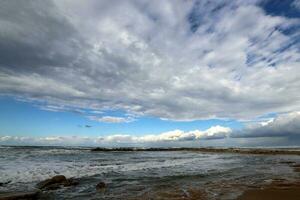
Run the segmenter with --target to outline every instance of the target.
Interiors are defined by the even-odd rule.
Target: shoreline
[[[18,182],[0,181],[0,188],[8,186],[12,189],[0,192],[0,200],[5,199],[22,199],[29,197],[28,199],[42,199],[54,197],[68,196],[75,191],[79,191],[83,188],[89,188],[88,193],[94,197],[109,198],[114,199],[114,192],[117,200],[118,195],[125,191],[123,195],[129,199],[169,199],[204,200],[217,198],[218,199],[236,199],[240,200],[257,199],[270,199],[274,200],[279,199],[297,199],[300,195],[300,149],[296,148],[284,149],[240,148],[212,148],[208,147],[202,148],[137,148],[133,147],[123,148],[103,148],[102,147],[85,149],[80,153],[78,159],[83,159],[82,155],[92,156],[86,161],[93,161],[97,158],[97,162],[106,161],[110,167],[110,159],[119,158],[114,164],[119,169],[121,161],[131,158],[130,162],[125,162],[131,166],[135,166],[136,158],[143,158],[148,155],[156,155],[160,158],[158,162],[170,161],[165,156],[171,157],[178,154],[184,157],[188,155],[189,160],[199,156],[201,162],[195,162],[201,165],[201,163],[207,164],[215,158],[215,154],[220,154],[224,153],[221,160],[226,165],[227,157],[229,157],[233,166],[216,168],[213,167],[211,172],[207,173],[194,174],[186,173],[181,169],[190,170],[187,168],[179,168],[183,172],[183,176],[176,174],[170,174],[170,179],[167,175],[163,180],[162,184],[156,184],[155,176],[151,176],[148,182],[139,181],[143,179],[144,163],[137,173],[124,172],[124,176],[114,177],[118,171],[119,174],[123,170],[111,170],[117,172],[109,175],[93,177],[87,178],[69,174],[68,171],[58,171],[61,182],[52,182],[50,180],[56,180],[55,176],[50,176],[40,180],[41,183],[36,183],[18,186]],[[62,155],[67,156],[72,155],[76,155],[77,152],[66,152],[63,150],[58,152],[52,152],[55,158]],[[163,165],[158,168],[167,171],[168,167],[174,165]],[[33,150],[35,156],[48,156],[48,154],[40,154]],[[39,185],[50,182],[52,183],[40,189]],[[129,193],[125,193],[128,191],[136,192],[136,198]],[[23,146],[21,150],[17,150],[14,155],[18,155],[25,147]],[[131,175],[137,175],[138,178],[131,181]],[[128,183],[137,184],[137,186],[127,186]],[[174,159],[170,160],[175,163],[181,160]],[[94,164],[90,167],[89,169],[93,170]],[[242,170],[246,166],[249,170]],[[125,187],[126,191],[118,187]],[[202,176],[202,174],[210,174],[207,176]],[[233,162],[238,157],[237,163]],[[257,167],[260,163],[264,166]],[[143,157],[137,157],[140,153]],[[85,195],[82,199],[88,199]],[[271,156],[273,155],[284,155],[282,156]],[[149,159],[152,163],[152,156]],[[266,168],[273,168],[271,171]],[[263,175],[264,172],[270,175]],[[230,176],[235,177],[235,179],[228,177]],[[158,169],[153,169],[154,173]],[[61,179],[62,175],[66,177]],[[15,182],[16,186],[12,187]],[[221,169],[228,169],[224,171]]]
[[[295,200],[299,199],[300,193],[300,181],[294,181],[278,180],[274,180],[272,183],[261,188],[247,189],[249,190],[244,191],[242,195],[237,198],[237,200],[252,200],[254,199],[259,200],[261,199],[266,200],[280,200],[284,199],[291,200]]]
[[[286,149],[273,149],[253,148],[213,148],[209,147],[209,148],[205,147],[197,148],[137,148],[133,147],[119,148],[106,148],[99,147],[91,149],[92,152],[132,152],[147,151],[151,152],[152,151],[190,151],[194,152],[215,153],[228,153],[249,154],[253,154],[258,155],[256,154],[269,155],[300,155],[300,149],[296,148],[298,149],[293,148],[289,149],[285,148]]]
[[[264,148],[260,147],[148,147],[111,147],[113,148],[107,147],[92,147],[70,146],[28,146],[6,145],[0,145],[0,147],[8,148],[23,149],[23,148],[34,149],[44,148],[49,149],[53,148],[56,149],[67,149],[87,151],[96,152],[144,152],[142,151],[149,152],[156,152],[163,151],[161,152],[184,151],[194,152],[213,153],[228,153],[247,154],[251,154],[260,155],[258,154],[267,155],[300,155],[300,147],[268,147]]]
[[[252,199],[259,200],[280,200],[284,199],[291,200],[298,200],[300,195],[300,179],[298,178],[294,180],[277,179],[273,179],[271,183],[263,186],[259,188],[252,188],[245,191],[236,199],[238,200],[254,200]],[[285,164],[286,164],[292,168],[294,172],[299,173],[300,171],[300,164],[299,164],[292,162],[285,162]]]

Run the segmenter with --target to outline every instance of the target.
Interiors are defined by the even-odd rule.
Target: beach
[[[8,199],[15,195],[26,195],[33,199],[155,199],[246,199],[290,199],[295,199],[299,194],[299,184],[300,159],[297,148],[291,149],[252,149],[226,148],[170,149],[102,149],[66,147],[6,147],[1,147],[0,164],[0,199]],[[59,177],[54,182],[48,181],[54,177]]]

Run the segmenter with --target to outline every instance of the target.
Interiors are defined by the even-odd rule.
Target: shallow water
[[[0,147],[0,182],[10,182],[0,188],[0,192],[23,190],[21,191],[34,189],[35,184],[42,180],[46,179],[58,174],[64,174],[67,178],[74,177],[80,179],[80,185],[73,187],[65,188],[49,192],[49,198],[54,199],[137,199],[141,198],[150,199],[163,199],[175,192],[179,195],[188,195],[189,188],[194,188],[205,191],[210,199],[233,199],[248,187],[256,187],[260,185],[265,184],[275,178],[297,179],[299,175],[295,173],[291,167],[281,161],[294,161],[300,163],[300,156],[281,155],[254,155],[219,153],[205,153],[186,151],[164,152],[92,152],[88,149],[73,148],[43,147],[36,148],[24,147]],[[101,181],[107,182],[107,190],[100,192],[96,192],[95,185]]]

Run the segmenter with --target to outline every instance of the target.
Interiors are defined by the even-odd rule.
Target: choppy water
[[[88,149],[43,147],[36,148],[22,147],[0,147],[0,182],[10,182],[0,187],[0,192],[20,190],[29,190],[34,188],[35,184],[42,180],[46,179],[58,174],[64,174],[67,178],[74,177],[80,179],[80,185],[73,187],[65,188],[49,192],[49,197],[56,199],[138,199],[142,198],[149,199],[159,199],[159,195],[167,191],[170,193],[175,192],[185,194],[189,188],[199,188],[206,191],[211,199],[232,199],[239,194],[246,188],[260,185],[269,181],[274,178],[281,178],[294,179],[299,176],[286,164],[281,161],[295,161],[300,163],[300,157],[287,155],[283,156],[257,155],[246,155],[222,153],[204,153],[183,151],[167,152],[92,152]],[[107,183],[107,190],[103,192],[96,192],[95,186],[99,181],[103,181]]]

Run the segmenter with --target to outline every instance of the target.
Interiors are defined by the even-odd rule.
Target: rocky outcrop
[[[2,194],[0,194],[0,200],[31,200],[44,199],[45,195],[44,190],[55,190],[64,187],[74,186],[79,184],[79,181],[73,178],[68,179],[64,176],[62,175],[58,175],[48,179],[42,181],[35,186],[39,189],[33,191],[25,192],[19,192],[13,191],[15,192],[9,192]]]
[[[68,179],[64,176],[62,175],[58,175],[51,178],[52,179],[47,179],[37,184],[36,187],[42,190],[54,190],[58,189],[62,187],[65,187],[77,185],[80,183],[77,180],[72,178]]]
[[[38,199],[39,194],[39,190],[35,190],[37,191],[25,192],[13,192],[2,194],[0,196],[0,200],[34,200]]]
[[[252,154],[271,155],[300,155],[300,151],[293,149],[267,149],[259,148],[255,149],[251,148],[247,149],[248,148],[215,148],[211,147],[187,148],[184,147],[180,148],[138,148],[134,147],[118,148],[106,148],[98,147],[90,150],[93,152],[110,152],[119,151],[121,152],[126,151],[124,152],[130,151],[128,152],[134,151],[132,152],[141,151],[187,151],[198,152],[219,153],[231,153],[248,154]]]

